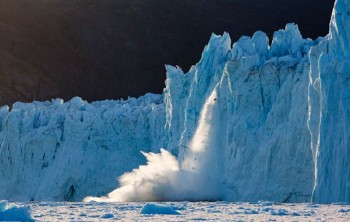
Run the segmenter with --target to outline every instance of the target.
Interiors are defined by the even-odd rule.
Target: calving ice
[[[214,90],[205,103],[199,121],[199,125],[194,135],[193,140],[189,143],[182,164],[174,156],[163,148],[159,154],[141,152],[147,158],[147,165],[143,165],[129,173],[124,174],[119,180],[121,187],[108,194],[108,196],[99,198],[93,197],[86,197],[84,201],[120,202],[133,201],[172,201],[189,200],[193,201],[208,200],[220,200],[222,196],[221,178],[220,173],[221,172],[219,154],[216,149],[218,145],[219,131],[220,124],[216,118],[219,117],[216,91]]]
[[[167,78],[163,96],[153,95],[125,101],[106,101],[89,104],[77,98],[65,103],[60,101],[26,104],[17,103],[11,110],[3,106],[0,113],[2,122],[1,133],[0,163],[2,171],[0,175],[0,197],[21,200],[35,199],[64,200],[80,200],[85,196],[104,196],[111,191],[106,197],[87,199],[108,201],[163,200],[207,200],[299,202],[312,201],[324,203],[335,202],[350,202],[349,110],[350,86],[349,80],[350,60],[350,6],[348,0],[337,0],[333,12],[328,36],[314,40],[302,38],[297,25],[290,24],[275,33],[270,46],[267,35],[258,30],[252,37],[244,36],[232,45],[229,35],[225,32],[222,36],[212,35],[203,52],[201,60],[185,74],[179,67],[166,66]],[[148,164],[137,154],[140,149],[144,151]],[[117,183],[113,179],[134,168],[133,172],[124,174]],[[164,147],[158,155],[159,147]]]

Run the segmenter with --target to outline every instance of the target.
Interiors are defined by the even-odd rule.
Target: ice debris
[[[178,215],[181,214],[172,208],[173,207],[158,204],[150,203],[146,203],[142,208],[140,212],[140,214],[167,214],[174,215]]]
[[[29,222],[34,221],[34,220],[32,216],[31,208],[28,206],[20,206],[10,203],[6,200],[1,200],[0,203],[0,221],[27,221]]]

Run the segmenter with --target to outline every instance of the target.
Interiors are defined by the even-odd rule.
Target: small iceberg
[[[170,206],[160,205],[156,204],[146,203],[142,208],[140,212],[140,214],[162,214],[175,215],[179,215],[180,213],[175,210],[171,207]]]
[[[7,202],[9,201],[5,200],[1,200],[0,203],[0,221],[27,221],[31,222],[35,220],[32,217],[31,208],[28,206],[20,206],[13,204]]]

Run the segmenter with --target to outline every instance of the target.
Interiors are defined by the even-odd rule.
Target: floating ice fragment
[[[13,204],[7,203],[9,202],[5,200],[1,200],[3,201],[0,201],[0,221],[30,221],[28,222],[34,221],[31,214],[31,208],[28,206],[20,206]]]
[[[140,212],[140,214],[164,214],[175,215],[179,215],[180,213],[175,210],[171,207],[170,206],[160,205],[156,204],[146,203],[142,208]]]

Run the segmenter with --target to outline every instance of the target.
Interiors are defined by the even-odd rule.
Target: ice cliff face
[[[315,180],[313,196],[313,201],[326,203],[335,202],[350,202],[350,114],[350,44],[350,4],[348,0],[338,0],[334,8],[330,25],[330,32],[325,41],[314,47],[310,52],[311,66],[309,88],[309,104],[310,112],[308,124],[312,135],[312,142],[311,147],[314,154],[315,164]]]
[[[350,5],[348,0],[338,0],[334,9],[328,37],[312,40],[303,38],[296,25],[290,24],[275,33],[270,46],[266,35],[258,30],[252,37],[244,36],[231,46],[231,41],[227,32],[221,36],[213,35],[204,50],[200,61],[185,74],[179,67],[166,66],[167,77],[163,103],[162,96],[151,95],[126,101],[106,101],[89,104],[77,98],[65,103],[59,100],[48,103],[15,104],[14,108],[3,107],[0,111],[1,124],[0,175],[0,197],[10,199],[24,199],[77,200],[88,195],[98,196],[106,193],[116,187],[116,177],[142,163],[139,151],[157,151],[162,145],[176,155],[182,167],[188,171],[200,167],[206,181],[216,180],[215,186],[222,192],[214,195],[229,201],[249,201],[266,200],[284,202],[314,201],[323,203],[330,202],[350,202],[350,159],[349,155],[350,97]]]
[[[326,203],[333,202],[350,202],[349,113],[350,88],[348,79],[350,75],[350,4],[348,0],[337,0],[335,6],[330,24],[330,34],[325,38],[320,38],[315,41],[302,38],[296,26],[290,24],[283,30],[276,32],[270,46],[264,33],[256,32],[252,38],[243,37],[231,47],[229,38],[226,33],[222,36],[213,36],[204,51],[201,61],[186,74],[176,67],[167,67],[167,86],[165,90],[165,101],[167,112],[167,120],[168,138],[176,138],[168,141],[170,150],[178,149],[179,159],[193,155],[188,147],[198,124],[198,117],[204,102],[213,91],[218,91],[216,101],[221,108],[216,128],[217,151],[222,157],[217,163],[221,168],[224,191],[222,197],[227,200],[252,201],[262,199],[286,202],[291,201],[307,201],[311,199],[316,202]],[[182,89],[178,84],[182,83]]]
[[[264,199],[282,202],[291,201],[307,201],[311,196],[313,184],[313,162],[310,146],[310,134],[307,127],[308,99],[307,100],[309,67],[308,50],[318,42],[307,39],[303,39],[296,25],[288,24],[286,28],[275,33],[270,47],[267,36],[261,32],[257,32],[251,37],[243,37],[231,46],[230,37],[226,34],[219,36],[213,35],[203,54],[201,61],[185,75],[179,68],[167,67],[167,86],[165,90],[165,101],[167,112],[167,127],[170,138],[176,138],[168,143],[170,151],[179,147],[179,159],[182,160],[192,152],[188,147],[193,138],[198,125],[199,115],[204,103],[213,91],[217,91],[217,97],[215,101],[220,108],[219,116],[215,122],[218,126],[213,130],[216,147],[216,152],[221,153],[221,159],[216,164],[221,166],[224,199],[236,201],[248,201]]]
[[[17,102],[10,111],[8,107],[2,107],[0,111],[1,130],[0,165],[0,197],[12,200],[80,200],[88,194],[93,195],[102,195],[117,186],[117,177],[144,162],[140,150],[149,151],[157,151],[161,145],[165,116],[162,96],[149,94],[138,99],[130,99],[126,101],[103,101],[90,104],[77,97],[65,103],[59,100],[41,103],[37,102],[26,104]]]

